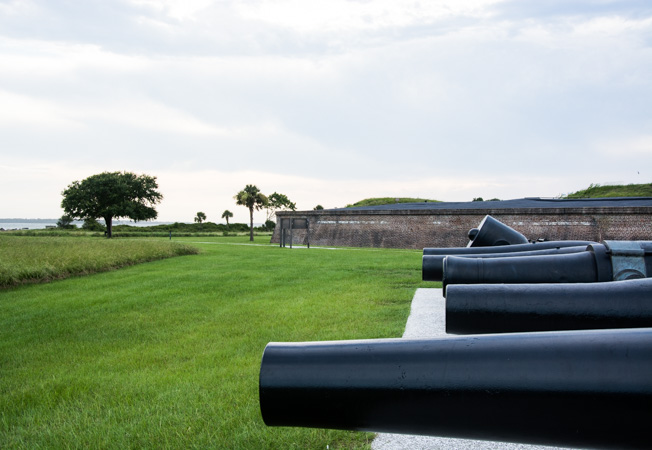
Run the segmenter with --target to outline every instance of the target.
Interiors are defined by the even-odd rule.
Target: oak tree
[[[281,210],[287,210],[296,211],[296,204],[290,201],[288,197],[284,194],[275,192],[268,197],[267,214],[267,221],[273,220],[275,216],[276,211]]]
[[[74,181],[62,192],[63,198],[61,206],[66,214],[72,217],[85,220],[102,218],[105,222],[108,238],[112,237],[112,219],[129,218],[135,221],[154,219],[158,216],[154,206],[162,200],[163,196],[157,191],[158,187],[155,176],[139,175],[129,172],[105,172],[89,177],[81,181]]]

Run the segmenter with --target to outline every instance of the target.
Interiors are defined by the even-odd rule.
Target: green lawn
[[[354,249],[290,249],[267,245],[245,246],[246,238],[179,238],[200,249],[200,254],[154,261],[94,275],[0,290],[0,448],[271,448],[366,448],[373,434],[340,431],[265,427],[260,416],[258,404],[258,376],[261,354],[267,342],[401,337],[415,288],[421,285],[421,251]],[[268,244],[268,237],[255,243]]]

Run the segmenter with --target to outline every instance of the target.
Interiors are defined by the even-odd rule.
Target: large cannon
[[[512,284],[535,283],[575,283],[604,282],[647,277],[652,275],[652,242],[644,241],[604,241],[604,244],[592,244],[587,247],[587,251],[566,254],[537,256],[478,258],[451,256],[446,257],[443,262],[443,275],[442,279],[445,293],[449,284],[480,284],[501,283]]]
[[[579,246],[585,246],[596,243],[592,241],[576,240],[566,240],[562,241],[544,241],[540,242],[519,244],[476,247],[459,247],[423,248],[423,255],[473,255],[491,253],[507,253],[542,250],[546,249]]]
[[[502,257],[507,258],[512,257],[533,256],[554,255],[561,254],[576,253],[587,250],[587,244],[579,246],[556,246],[549,248],[535,250],[495,253],[461,254],[453,256],[459,257],[472,258],[497,258]],[[453,255],[447,255],[424,255],[422,258],[422,279],[425,281],[443,281],[444,262],[445,258]],[[533,248],[539,248],[538,246]]]
[[[501,333],[515,332],[652,327],[652,278],[596,283],[560,284],[531,284],[451,285],[447,288],[445,308],[446,333],[458,334]]]
[[[504,245],[523,244],[529,242],[527,238],[519,232],[488,215],[482,221],[479,227],[470,230],[468,234],[470,241],[467,247],[499,246]]]
[[[260,407],[265,424],[272,426],[292,426],[430,435],[550,445],[613,448],[650,448],[652,442],[652,328],[637,329],[479,335],[425,340],[396,339],[300,343],[270,343],[266,348],[262,360],[259,384]]]

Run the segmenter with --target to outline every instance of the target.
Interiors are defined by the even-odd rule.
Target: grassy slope
[[[606,185],[602,186],[598,184],[592,184],[586,189],[575,192],[567,195],[563,198],[594,198],[617,197],[652,197],[652,183],[647,184],[612,185]]]
[[[420,284],[420,251],[284,249],[273,246],[218,245],[225,240],[212,238],[201,244],[202,254],[152,262],[109,272],[42,285],[21,286],[0,292],[0,448],[77,447],[110,448],[146,447],[191,448],[299,448],[352,447],[368,445],[369,434],[290,428],[266,428],[258,410],[257,381],[261,354],[268,341],[292,341],[393,337],[401,336],[414,290]]]

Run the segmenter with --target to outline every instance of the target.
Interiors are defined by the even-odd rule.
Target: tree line
[[[147,175],[139,175],[129,172],[104,172],[79,181],[73,181],[62,193],[63,199],[61,205],[65,213],[56,225],[62,228],[67,228],[74,219],[84,220],[84,228],[101,227],[96,219],[104,219],[107,237],[112,238],[113,219],[128,218],[135,221],[156,219],[158,214],[155,207],[163,199],[163,195],[159,192],[156,177]],[[275,192],[267,197],[254,185],[248,184],[233,197],[237,205],[245,206],[250,211],[250,241],[254,241],[253,232],[253,210],[267,209],[265,229],[273,229],[275,213],[280,210],[296,210],[296,206],[286,195]],[[199,211],[194,218],[195,223],[203,223],[207,218],[206,213]],[[221,217],[226,220],[228,230],[229,220],[234,214],[226,209]]]

